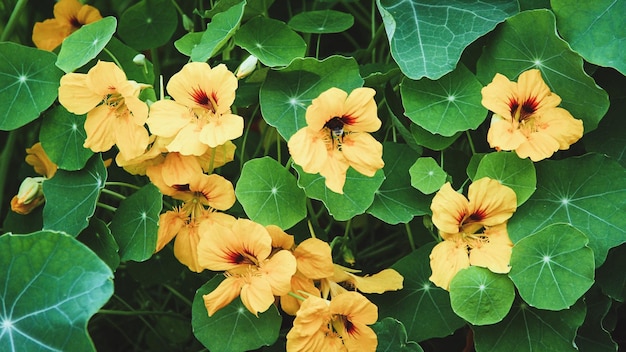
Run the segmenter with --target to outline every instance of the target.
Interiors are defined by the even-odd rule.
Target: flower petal
[[[497,73],[494,77],[491,83],[481,89],[482,98],[481,104],[489,110],[501,116],[505,119],[510,121],[512,119],[511,112],[511,102],[515,103],[519,101],[519,97],[517,91],[517,83],[509,81],[507,77],[501,74]]]
[[[344,128],[345,130],[357,132],[372,132],[376,131],[381,127],[382,123],[377,114],[377,106],[374,97],[376,91],[371,88],[355,88],[347,98],[344,104],[344,110],[342,114],[348,122]]]
[[[327,188],[336,193],[343,194],[343,187],[345,183],[347,171],[350,165],[341,152],[337,150],[331,150],[327,152],[328,157],[319,172],[323,176],[325,177],[325,184]]]
[[[89,148],[95,152],[104,152],[110,150],[116,141],[115,134],[115,130],[116,116],[115,111],[106,105],[101,105],[90,111],[87,115],[84,126],[87,137],[83,145],[85,148]]]
[[[487,136],[487,140],[491,148],[495,148],[498,150],[510,151],[515,150],[521,145],[527,142],[527,138],[517,126],[510,120],[503,119],[500,115],[494,114],[491,121]]]
[[[430,265],[432,273],[428,279],[436,285],[446,290],[449,290],[449,285],[454,276],[462,269],[469,267],[470,263],[465,243],[459,240],[461,236],[457,235],[457,240],[446,240],[439,243],[432,249],[430,256]]]
[[[236,277],[228,277],[220,283],[217,288],[207,295],[203,295],[203,300],[209,316],[212,316],[215,312],[224,307],[234,300],[240,293],[243,285],[243,280]]]
[[[357,292],[349,291],[336,296],[331,300],[329,309],[332,315],[341,315],[347,318],[351,323],[374,324],[378,318],[378,307],[372,303],[363,295]]]
[[[259,271],[263,276],[266,281],[270,284],[273,296],[279,296],[285,295],[291,290],[291,277],[296,273],[296,259],[290,251],[286,250],[281,250],[272,255],[272,257],[268,260],[261,263]]]
[[[510,272],[510,265],[509,267],[513,244],[510,239],[506,227],[506,223],[493,227],[486,230],[484,235],[488,238],[488,242],[476,247],[472,248],[469,255],[470,264],[473,265],[487,268],[493,272],[502,274]]]
[[[319,173],[322,168],[327,161],[328,155],[326,144],[324,140],[325,136],[318,131],[306,127],[299,130],[289,139],[288,144],[289,151],[295,163],[301,166],[305,172],[313,174]]]
[[[242,116],[231,114],[225,114],[218,116],[210,117],[208,122],[202,129],[199,135],[199,140],[211,148],[214,148],[236,138],[240,137],[243,133],[244,122]]]
[[[376,172],[384,166],[384,162],[382,158],[383,148],[382,144],[367,133],[351,133],[344,135],[341,147],[341,151],[347,161],[355,170],[364,175],[371,177],[373,177]]]
[[[442,232],[453,234],[458,233],[461,222],[466,215],[469,214],[469,201],[461,194],[455,191],[451,186],[449,182],[443,185],[434,197],[431,203],[432,219],[434,225]]]
[[[151,133],[163,137],[173,137],[183,128],[189,124],[194,123],[196,119],[190,109],[187,107],[174,101],[168,100],[159,100],[151,105],[150,108],[149,116],[146,122],[148,125]]]
[[[323,129],[325,124],[334,117],[342,117],[345,111],[344,105],[348,95],[346,92],[338,88],[333,87],[323,92],[316,98],[311,101],[311,105],[307,108],[305,116],[308,128],[309,128],[316,132]]]
[[[179,211],[175,210],[173,211],[168,211],[164,213],[159,216],[159,223],[157,237],[157,242],[155,252],[159,251],[173,239],[185,224],[186,217],[187,216]]]
[[[181,228],[176,237],[174,244],[174,255],[181,263],[187,266],[190,270],[198,273],[203,271],[204,267],[198,264],[198,245],[200,238],[198,231],[197,224],[193,223]]]
[[[332,259],[331,249],[327,242],[314,238],[309,238],[300,243],[296,248],[294,252],[298,265],[298,271],[306,277],[310,279],[319,279],[333,276],[334,272],[334,267]]]
[[[69,111],[75,114],[80,115],[84,114],[95,108],[99,104],[103,101],[104,96],[89,89],[87,85],[87,75],[78,73],[69,73],[61,77],[59,91],[59,102]]]
[[[259,312],[265,312],[274,302],[274,296],[269,282],[262,277],[252,276],[249,280],[249,282],[243,285],[241,290],[240,297],[244,305],[249,311],[257,316]]]
[[[481,217],[477,221],[483,226],[494,226],[503,223],[509,219],[515,211],[517,207],[516,193],[510,188],[495,180],[485,177],[472,183],[469,187],[468,193],[469,203],[469,214]]]

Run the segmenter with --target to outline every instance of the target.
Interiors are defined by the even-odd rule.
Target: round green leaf
[[[203,36],[203,32],[191,32],[186,34],[182,37],[174,42],[175,48],[182,54],[190,57],[192,54],[192,50],[200,43]]]
[[[383,157],[385,164],[383,170],[386,177],[381,186],[375,193],[374,201],[366,212],[385,222],[390,224],[407,223],[412,220],[414,216],[422,215],[430,213],[430,207],[431,199],[413,188],[410,183],[409,168],[417,158],[418,154],[407,145],[388,142],[383,143],[384,152]]]
[[[235,36],[235,44],[240,46],[259,59],[265,65],[270,67],[281,66],[286,66],[295,58],[305,56],[306,44],[303,39],[283,22],[265,17],[256,17],[248,22],[238,30]]]
[[[305,112],[312,99],[316,98],[323,92],[333,87],[339,88],[349,93],[354,89],[363,86],[363,80],[359,74],[358,65],[354,58],[349,58],[338,56],[332,56],[321,61],[314,58],[295,58],[288,67],[280,70],[270,70],[260,90],[259,94],[262,116],[269,125],[276,127],[282,137],[287,140],[298,130],[306,125]]]
[[[440,189],[442,185],[446,182],[447,174],[437,163],[432,157],[423,157],[416,160],[416,162],[410,167],[409,172],[412,186],[425,194],[430,194],[435,192]]]
[[[509,275],[517,288],[521,297],[530,305],[540,309],[559,310],[569,308],[590,288],[594,281],[594,272],[595,268],[593,251],[587,246],[588,240],[586,236],[575,228],[566,224],[554,224],[543,229],[538,232],[523,239],[515,244],[511,258],[511,270]]]
[[[294,30],[305,33],[338,33],[348,30],[354,23],[354,17],[350,14],[328,9],[326,10],[302,12],[294,16],[289,20],[288,25]]]
[[[55,67],[56,56],[52,53],[4,41],[0,46],[0,130],[14,130],[34,120],[55,101],[58,95],[58,88],[62,72]]]
[[[546,160],[536,164],[537,176],[537,189],[530,199],[518,209],[507,225],[513,243],[553,223],[569,223],[587,236],[589,240],[588,246],[593,250],[596,266],[600,266],[604,261],[609,249],[626,242],[626,180],[626,170],[616,162],[604,156],[596,154],[589,154],[581,157],[571,158],[558,161]]]
[[[46,200],[43,212],[43,221],[44,229],[62,231],[74,236],[78,235],[88,224],[89,219],[94,213],[101,189],[104,187],[107,176],[107,171],[99,154],[91,157],[84,168],[78,171],[72,171],[58,170],[54,177],[43,182],[43,190]]]
[[[120,259],[118,254],[119,248],[106,223],[98,218],[92,217],[87,228],[80,233],[78,239],[100,257],[100,259],[104,262],[114,271],[116,270],[120,263]]]
[[[422,79],[418,81],[414,81],[407,78],[403,79],[401,86],[401,95],[406,114],[412,121],[430,132],[449,137],[458,132],[476,128],[483,122],[487,115],[487,111],[481,104],[482,97],[481,93],[482,85],[478,80],[463,64],[459,64],[455,70],[435,81],[427,79]]]
[[[0,237],[0,257],[0,301],[0,351],[96,351],[87,331],[87,322],[108,300],[113,294],[112,272],[91,250],[67,234],[46,231],[42,231],[26,235],[17,235],[7,234]]]
[[[497,152],[486,154],[480,161],[476,173],[472,179],[477,180],[484,177],[488,177],[497,180],[502,184],[511,188],[516,193],[518,206],[522,204],[535,192],[536,186],[536,177],[534,163],[529,159],[520,159],[514,152]]]
[[[325,185],[325,178],[318,174],[309,174],[303,171],[299,165],[292,165],[299,175],[298,180],[298,185],[304,188],[307,197],[320,200],[323,202],[331,216],[338,221],[346,221],[357,215],[362,214],[366,211],[373,202],[375,194],[383,182],[385,178],[383,170],[378,170],[372,178],[361,174],[352,168],[347,169],[346,181],[343,190],[343,194],[336,193],[328,189]]]
[[[472,327],[474,334],[474,340],[476,351],[508,351],[512,352],[541,351],[578,351],[574,342],[577,330],[583,323],[585,316],[585,306],[582,300],[569,309],[562,310],[557,312],[531,308],[519,298],[513,305],[512,309],[504,320],[494,325]]]
[[[227,10],[219,13],[214,16],[204,32],[199,43],[191,50],[191,60],[197,62],[204,62],[219,52],[219,51],[235,33],[238,28],[244,12],[246,1],[242,1]]]
[[[87,136],[84,127],[85,115],[75,115],[69,112],[62,106],[59,105],[48,112],[42,121],[42,125],[39,137],[43,147],[51,161],[58,165],[60,169],[74,171],[82,169],[89,159],[94,153],[89,149],[82,147]]]
[[[263,225],[276,225],[284,230],[290,228],[306,216],[306,198],[303,190],[297,186],[295,177],[272,157],[264,157],[250,160],[244,164],[235,191],[238,200],[242,205],[246,214],[250,219]]]
[[[409,1],[401,0],[376,0],[387,33],[393,57],[407,77],[417,80],[425,76],[431,79],[438,79],[454,69],[464,49],[471,43],[491,30],[500,22],[504,21],[508,17],[518,12],[518,2],[511,0],[479,1],[467,0],[450,0],[440,1],[434,6],[432,1],[416,0]]]
[[[71,72],[81,67],[97,56],[111,39],[116,30],[117,25],[117,21],[115,17],[109,16],[95,22],[85,25],[64,39],[55,65],[65,72]]]
[[[411,124],[410,129],[411,135],[413,139],[418,145],[434,150],[438,151],[443,150],[452,145],[461,134],[463,132],[458,132],[450,137],[446,137],[438,134],[434,134],[415,124]]]
[[[162,209],[162,196],[158,188],[151,183],[148,183],[139,190],[121,202],[114,215],[109,227],[116,241],[119,245],[119,253],[121,261],[133,260],[134,261],[143,261],[151,257],[155,250],[156,246],[159,215]]]
[[[282,320],[277,308],[273,305],[265,312],[259,313],[258,317],[249,312],[238,297],[227,306],[217,311],[213,316],[209,317],[202,296],[211,292],[218,286],[223,279],[223,275],[216,275],[199,289],[195,294],[192,307],[192,324],[194,335],[209,351],[234,352],[240,352],[258,349],[262,346],[270,346],[277,340]]]
[[[407,341],[407,336],[406,329],[402,323],[402,322],[390,317],[386,317],[371,326],[378,338],[378,343],[376,351],[412,352],[424,352],[420,345],[413,341]]]
[[[471,266],[460,271],[455,275],[450,284],[450,300],[452,308],[456,314],[463,318],[473,325],[485,325],[497,323],[503,319],[508,313],[513,303],[515,296],[515,291],[514,286],[510,279],[505,275],[493,273],[489,269],[473,266]]]
[[[626,75],[626,53],[623,49],[626,45],[626,26],[624,26],[624,15],[626,11],[626,2],[611,0],[589,1],[581,2],[573,0],[551,0],[551,6],[557,18],[557,26],[561,35],[566,39],[573,50],[579,53],[589,62],[602,66],[614,67],[624,75]]]
[[[554,14],[548,10],[535,10],[523,12],[510,18],[495,31],[490,44],[486,46],[477,63],[477,76],[485,84],[491,82],[497,72],[512,80],[517,80],[518,75],[527,70],[535,68],[540,70],[544,80],[551,90],[562,98],[561,106],[570,112],[574,117],[583,121],[585,133],[594,130],[607,111],[609,104],[608,96],[606,92],[595,84],[594,80],[584,72],[582,58],[571,50],[568,43],[557,37]],[[584,103],[580,98],[584,96]]]
[[[446,337],[467,323],[455,314],[450,305],[450,300],[448,292],[434,285],[429,279],[431,272],[429,261],[429,255],[435,244],[434,242],[422,246],[392,265],[392,268],[399,272],[404,278],[403,289],[398,291],[388,292],[381,295],[370,296],[371,300],[379,307],[379,317],[394,317],[403,323],[407,332],[408,339],[419,342],[435,337]]]
[[[178,15],[176,9],[170,0],[143,0],[130,7],[121,15],[118,33],[124,42],[131,47],[137,50],[142,50],[156,48],[165,44],[168,42],[176,29],[178,24]]]

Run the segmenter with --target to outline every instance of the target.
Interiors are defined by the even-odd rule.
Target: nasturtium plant
[[[626,266],[626,125],[624,1],[522,0],[358,0],[141,0],[109,1],[60,0],[32,7],[24,0],[0,2],[0,55],[0,266],[0,350],[283,351],[549,351],[624,350],[626,282],[621,268]]]

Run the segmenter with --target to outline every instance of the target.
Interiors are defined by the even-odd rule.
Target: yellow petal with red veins
[[[448,182],[441,187],[434,197],[431,203],[431,210],[433,214],[432,219],[434,225],[442,232],[453,234],[458,233],[460,224],[464,216],[469,215],[469,201],[461,194],[455,191],[451,186],[449,182]]]
[[[203,204],[207,205],[214,209],[221,210],[226,210],[233,206],[236,200],[234,188],[231,182],[220,175],[214,174],[209,175],[203,174],[199,174],[191,181],[190,186],[191,189],[204,195]]]
[[[517,206],[516,193],[510,188],[503,185],[496,180],[485,177],[472,183],[469,187],[468,193],[469,205],[469,213],[482,216],[479,221],[483,226],[494,226],[503,223],[509,219],[515,211]]]
[[[316,98],[311,101],[311,105],[307,108],[305,116],[307,123],[307,127],[317,132],[323,129],[325,124],[334,117],[342,117],[345,110],[344,105],[345,101],[348,96],[346,92],[340,89],[333,87],[323,92]]]
[[[343,116],[347,116],[351,121],[348,125],[344,126],[345,130],[357,132],[375,132],[380,128],[382,123],[377,114],[377,106],[374,97],[376,91],[371,88],[357,88],[352,91],[345,101]]]
[[[530,100],[536,102],[535,111],[539,112],[545,109],[553,108],[559,105],[562,99],[557,95],[551,92],[550,89],[541,77],[541,71],[537,69],[531,69],[520,74],[517,85],[518,89],[519,104]]]
[[[512,101],[516,102],[518,98],[518,94],[517,83],[509,81],[508,78],[501,74],[497,73],[490,84],[482,88],[481,92],[482,96],[482,105],[489,110],[499,115],[504,119],[508,121],[512,119],[510,102]]]

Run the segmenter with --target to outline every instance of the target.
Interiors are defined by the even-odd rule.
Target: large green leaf
[[[561,106],[569,111],[574,117],[583,121],[585,133],[595,129],[609,107],[608,95],[583,71],[583,59],[571,50],[568,43],[559,38],[556,33],[554,14],[548,10],[535,10],[523,12],[509,19],[496,30],[489,44],[485,48],[477,64],[477,76],[485,84],[491,82],[497,72],[512,80],[516,80],[519,74],[527,70],[535,68],[540,70],[543,78],[553,92],[559,95],[562,99]]]
[[[99,154],[91,157],[84,168],[78,171],[72,171],[58,170],[54,177],[43,182],[43,190],[46,200],[43,213],[44,221],[44,229],[63,231],[73,236],[77,236],[88,224],[89,219],[94,213],[101,189],[104,187],[107,176],[107,171]]]
[[[354,89],[363,86],[363,80],[359,74],[359,69],[355,59],[338,56],[332,56],[321,61],[314,58],[298,58],[292,61],[288,67],[280,70],[270,70],[259,92],[260,104],[263,117],[268,124],[277,128],[282,137],[287,140],[298,130],[306,125],[305,115],[306,109],[312,100],[328,89],[335,87],[342,89],[349,93]]]
[[[216,275],[199,289],[195,294],[192,307],[192,325],[194,334],[199,341],[211,351],[230,352],[240,352],[254,350],[262,346],[270,346],[277,340],[282,320],[277,308],[273,305],[265,312],[259,313],[258,317],[249,312],[238,297],[227,306],[217,311],[213,316],[209,317],[202,296],[211,292],[218,286],[223,279],[222,275]]]
[[[541,310],[530,307],[524,302],[517,299],[510,312],[504,320],[494,325],[473,327],[476,352],[499,351],[516,352],[539,351],[577,351],[574,341],[577,329],[582,325],[585,317],[585,306],[582,300],[569,309],[556,312],[545,310]]]
[[[178,16],[176,9],[171,0],[143,0],[130,7],[121,15],[118,32],[119,35],[126,44],[137,50],[142,50],[156,48],[165,44],[170,40],[176,29],[178,24]]]
[[[52,162],[54,162],[61,169],[72,171],[78,170],[85,166],[90,157],[94,154],[91,150],[83,147],[84,142],[87,137],[84,127],[85,115],[75,115],[67,111],[62,105],[58,105],[48,112],[43,120],[39,138],[46,153]]]
[[[244,0],[222,12],[214,16],[204,32],[200,41],[191,51],[191,61],[204,62],[218,53],[223,46],[235,33],[239,27],[244,11],[246,1]]]
[[[108,300],[113,293],[112,271],[91,250],[70,236],[62,233],[47,231],[41,231],[26,235],[7,234],[0,237],[0,267],[0,303],[0,351],[96,351],[87,331],[87,322]]]
[[[301,36],[288,27],[284,22],[264,17],[256,17],[248,22],[239,29],[235,36],[235,44],[240,46],[259,59],[265,65],[270,67],[281,66],[286,66],[295,58],[304,56],[306,49],[306,44]]]
[[[350,14],[328,9],[326,10],[302,12],[294,16],[289,20],[288,25],[294,30],[305,33],[338,33],[348,30],[354,23],[354,17]]]
[[[569,308],[590,288],[594,281],[594,258],[592,250],[586,246],[589,240],[583,234],[575,228],[567,224],[554,224],[543,229],[532,235],[526,237],[515,244],[511,258],[511,269],[509,276],[517,288],[521,297],[531,306],[542,309],[557,310]]]
[[[513,303],[515,296],[515,291],[513,283],[506,275],[494,273],[487,269],[475,266],[471,266],[458,272],[454,277],[450,283],[450,300],[452,308],[455,313],[469,322],[474,325],[485,325],[497,323],[503,319],[508,313]]]
[[[415,124],[411,124],[410,129],[411,134],[414,141],[419,145],[437,151],[444,150],[457,140],[457,139],[463,132],[459,132],[450,137],[446,137],[438,134],[434,134]]]
[[[157,187],[150,183],[148,183],[139,190],[121,202],[114,215],[110,225],[110,230],[119,246],[119,254],[122,261],[132,260],[135,261],[143,261],[151,257],[156,248],[157,234],[159,215],[162,209],[162,196]]]
[[[624,15],[626,11],[626,2],[619,0],[601,0],[580,2],[573,0],[551,0],[551,6],[557,18],[557,26],[561,35],[566,39],[573,50],[579,53],[589,62],[602,66],[614,67],[626,76],[626,53],[623,49],[626,45],[626,26],[624,26]]]
[[[5,42],[0,44],[0,130],[14,130],[34,120],[55,101],[58,95],[59,82],[63,73],[55,67],[56,56],[52,53],[24,46],[15,43]]]
[[[235,191],[238,200],[242,205],[246,214],[250,219],[263,225],[277,225],[284,230],[290,228],[306,216],[306,198],[303,190],[297,186],[296,178],[272,157],[264,157],[250,160],[244,164]]]
[[[407,341],[407,336],[406,329],[400,321],[390,317],[383,318],[371,326],[378,338],[378,344],[376,348],[376,352],[424,352],[420,345],[413,341]]]
[[[460,131],[475,129],[483,122],[487,115],[487,111],[481,104],[482,96],[480,92],[482,85],[478,80],[463,64],[459,64],[456,69],[437,80],[422,79],[418,81],[414,81],[407,78],[403,79],[401,87],[402,101],[406,111],[406,115],[415,123],[430,132],[449,137]]]
[[[626,170],[616,162],[604,156],[596,154],[589,154],[581,157],[571,158],[558,161],[546,160],[536,164],[537,174],[537,189],[528,201],[519,208],[509,222],[508,227],[510,237],[515,242],[553,223],[568,223],[577,228],[589,238],[589,247],[593,250],[596,266],[603,264],[609,249],[626,242],[626,180]]]
[[[323,202],[331,216],[338,221],[346,221],[357,215],[362,214],[368,209],[373,202],[375,194],[383,182],[385,178],[383,170],[378,170],[372,178],[361,174],[352,168],[348,168],[345,184],[343,188],[343,194],[336,193],[328,189],[325,185],[325,178],[318,174],[309,174],[303,171],[299,165],[293,165],[299,175],[298,180],[298,185],[304,188],[307,197],[320,200]]]
[[[518,206],[524,203],[534,192],[536,188],[536,176],[534,164],[530,159],[520,159],[516,153],[508,152],[498,152],[496,153],[490,153],[486,155],[481,159],[476,172],[472,179],[477,180],[484,177],[488,177],[497,180],[502,184],[511,188],[516,193]]]
[[[420,0],[377,0],[377,5],[382,17],[391,48],[391,54],[405,75],[412,79],[419,79],[425,76],[431,79],[437,79],[454,69],[464,49],[471,43],[491,30],[499,23],[518,12],[518,1],[506,0],[478,1],[472,0],[448,0],[435,2]]]
[[[575,342],[580,351],[599,352],[614,352],[618,350],[618,346],[612,338],[610,333],[604,326],[604,320],[611,306],[611,299],[603,294],[598,286],[594,285],[585,295],[585,302],[587,306],[587,313],[583,324],[578,331]]]
[[[95,22],[82,26],[81,28],[64,39],[55,65],[65,72],[71,72],[81,67],[97,56],[111,39],[116,30],[117,25],[117,21],[115,17],[109,16]]]
[[[409,175],[409,169],[412,164],[418,157],[418,153],[405,144],[401,144],[389,142],[383,143],[383,159],[385,163],[383,170],[386,178],[383,183],[375,194],[374,201],[366,212],[385,222],[390,224],[407,223],[412,220],[414,216],[422,215],[430,213],[430,205],[431,199],[418,191],[411,187],[411,181]]]
[[[447,177],[446,173],[432,157],[423,157],[418,159],[408,170],[410,175],[412,188],[413,187],[425,194],[430,194],[435,192],[440,189],[446,181]]]
[[[400,320],[407,329],[408,340],[421,341],[436,337],[443,337],[451,334],[457,329],[467,323],[454,313],[451,307],[448,292],[434,285],[429,279],[431,272],[429,261],[429,254],[436,243],[430,243],[420,247],[415,251],[396,262],[392,267],[404,277],[403,290],[388,292],[382,295],[369,297],[379,308],[379,317],[385,317],[389,316]]]

